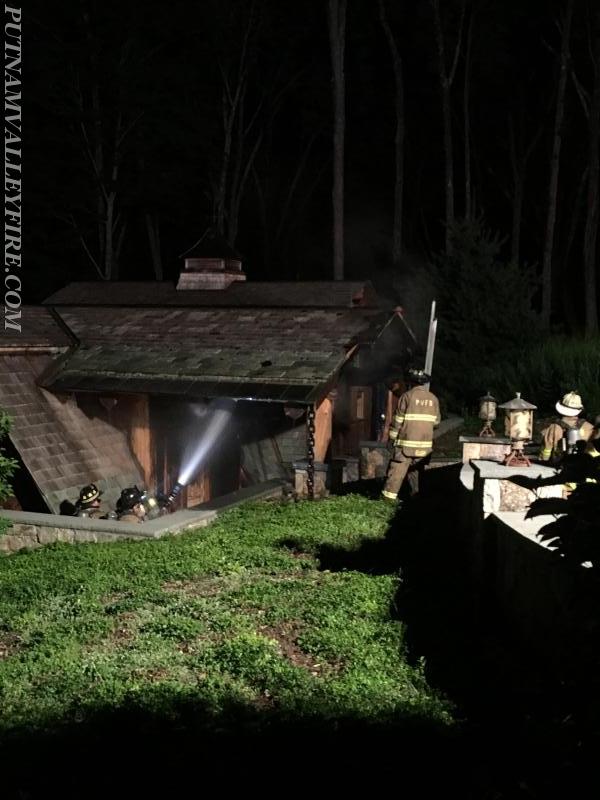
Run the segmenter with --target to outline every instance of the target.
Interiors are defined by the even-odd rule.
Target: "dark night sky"
[[[28,189],[25,211],[26,300],[37,301],[69,280],[96,277],[78,239],[81,231],[94,249],[95,183],[82,146],[81,121],[92,122],[91,87],[99,86],[99,119],[106,137],[119,110],[133,123],[123,148],[117,190],[121,211],[127,223],[120,268],[120,278],[153,279],[144,221],[144,213],[158,214],[165,276],[174,279],[181,265],[178,256],[207,229],[223,148],[221,106],[223,73],[237,68],[245,24],[252,6],[261,20],[250,48],[246,119],[260,106],[253,130],[263,136],[242,200],[236,244],[250,279],[330,279],[331,275],[331,76],[325,0],[291,3],[232,0],[198,2],[69,2],[59,5],[32,1],[24,32],[25,173]],[[474,192],[487,223],[502,236],[510,237],[511,218],[508,119],[512,113],[525,141],[542,125],[543,132],[528,164],[523,225],[522,258],[531,264],[541,261],[557,68],[552,50],[561,44],[556,24],[565,3],[540,0],[493,2],[480,1],[468,6],[475,9],[471,110]],[[390,264],[394,163],[394,113],[391,62],[374,0],[349,0],[346,51],[346,276],[367,277]],[[389,3],[389,17],[403,57],[406,98],[405,270],[443,245],[444,185],[441,106],[431,5],[426,2]],[[586,123],[572,82],[567,93],[557,225],[557,250],[564,248],[586,154]],[[463,209],[462,105],[463,63],[460,59],[453,91],[456,203],[459,216]],[[592,73],[586,49],[586,1],[577,2],[573,35],[574,60],[580,82],[589,85]],[[449,49],[454,41],[459,1],[441,2]],[[287,215],[281,220],[287,192],[309,140],[311,146]],[[82,20],[83,9],[89,10],[89,36]],[[125,66],[118,66],[125,42],[128,47]],[[78,88],[84,100],[83,118],[77,104]],[[577,271],[581,254],[573,250],[573,266]]]

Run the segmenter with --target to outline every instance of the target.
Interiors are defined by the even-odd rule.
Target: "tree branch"
[[[458,38],[454,55],[452,67],[448,79],[450,87],[454,80],[461,48],[466,4],[466,0],[463,0],[461,7],[461,14],[460,18]]]
[[[573,67],[571,67],[570,73],[578,95],[585,116],[589,119],[590,111],[590,94],[583,86],[579,80]]]

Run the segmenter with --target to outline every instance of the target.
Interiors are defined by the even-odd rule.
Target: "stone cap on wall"
[[[504,480],[516,476],[523,476],[533,478],[547,478],[556,475],[558,471],[557,469],[540,464],[534,463],[529,466],[506,466],[496,461],[480,460],[472,459],[470,464],[481,479],[491,479]]]
[[[205,525],[216,517],[215,511],[209,510],[183,510],[138,524],[126,523],[115,520],[105,520],[71,516],[19,511],[1,510],[0,515],[15,525],[31,525],[39,527],[46,527],[102,533],[120,534],[128,538],[158,538],[167,533],[176,533],[190,527]]]
[[[485,437],[470,435],[459,435],[459,443],[470,443],[491,444],[510,445],[511,441],[508,437]]]

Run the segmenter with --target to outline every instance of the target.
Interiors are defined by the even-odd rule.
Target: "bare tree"
[[[236,66],[231,66],[220,61],[220,68],[222,80],[222,108],[223,142],[220,171],[214,195],[214,212],[215,226],[218,234],[225,236],[228,205],[228,197],[230,198],[229,211],[235,211],[236,203],[234,198],[236,185],[238,190],[241,177],[242,150],[245,146],[245,138],[249,132],[244,123],[244,106],[248,83],[250,51],[257,28],[257,21],[253,2],[244,30]],[[236,130],[237,128],[237,160],[233,167],[234,172],[233,179],[231,174],[232,168],[231,164]],[[233,191],[228,191],[232,185]],[[235,226],[237,234],[237,222]]]
[[[234,246],[237,239],[241,206],[249,178],[254,175],[255,185],[259,194],[260,212],[265,219],[266,205],[263,188],[259,181],[255,163],[264,141],[270,135],[273,123],[286,95],[296,84],[303,70],[299,70],[289,75],[285,70],[285,63],[280,65],[281,69],[267,79],[257,74],[258,35],[261,24],[253,2],[243,33],[237,64],[232,64],[226,55],[219,60],[222,81],[223,145],[219,178],[214,192],[213,213],[215,227],[218,233],[225,236],[230,245]]]
[[[335,280],[344,280],[344,160],[345,138],[345,78],[344,65],[346,14],[346,0],[329,0],[329,31],[333,81],[332,83],[334,114],[333,151],[333,185],[332,194],[333,216],[333,274]]]
[[[562,26],[560,62],[560,69],[557,90],[551,161],[548,194],[548,203],[545,234],[542,269],[542,297],[541,320],[545,328],[549,328],[552,303],[552,267],[554,243],[554,233],[556,217],[560,157],[567,77],[569,72],[571,27],[573,12],[574,0],[568,0],[564,21]]]
[[[446,49],[441,17],[439,0],[431,0],[434,14],[434,24],[438,55],[438,62],[439,78],[442,95],[442,106],[444,137],[445,178],[445,247],[446,253],[450,253],[451,245],[451,231],[454,221],[455,214],[454,199],[454,177],[451,96],[451,89],[455,76],[461,47],[465,8],[465,0],[462,0],[458,33],[450,70],[446,63]]]
[[[92,49],[90,56],[91,67],[89,79],[84,82],[80,73],[74,76],[76,105],[78,113],[81,146],[93,178],[96,211],[94,222],[96,229],[96,247],[89,241],[84,226],[71,214],[68,220],[76,230],[84,251],[100,277],[105,280],[118,279],[120,255],[126,230],[126,222],[120,203],[119,181],[124,154],[125,140],[139,119],[139,115],[127,121],[124,113],[120,108],[114,114],[106,113],[102,103],[98,69]],[[119,72],[125,69],[130,42],[124,42],[119,59]],[[89,16],[86,12],[82,17],[89,32]]]
[[[596,336],[599,330],[598,317],[597,292],[598,247],[597,240],[599,217],[600,165],[599,143],[600,139],[600,10],[596,4],[593,13],[593,37],[590,48],[593,64],[593,88],[589,108],[589,144],[586,221],[583,250],[585,294],[585,332],[588,337]]]
[[[392,262],[396,267],[401,259],[403,247],[403,202],[404,180],[404,149],[405,127],[403,64],[397,44],[387,18],[385,0],[379,0],[379,16],[382,27],[387,40],[392,62],[395,86],[395,103],[396,121],[395,144],[395,174]]]
[[[139,52],[134,38],[129,36],[111,47],[110,57],[96,31],[97,20],[93,19],[88,4],[83,4],[78,20],[81,26],[82,48],[70,71],[71,79],[63,95],[70,104],[70,112],[75,117],[74,138],[81,151],[87,172],[84,193],[90,200],[78,208],[56,215],[74,228],[83,250],[99,277],[104,280],[116,280],[119,276],[120,258],[127,228],[124,193],[130,190],[125,175],[131,159],[131,136],[143,115],[131,98],[137,95],[136,81],[144,61],[151,57],[158,48],[144,54]]]

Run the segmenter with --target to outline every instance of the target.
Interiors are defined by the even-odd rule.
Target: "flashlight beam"
[[[208,410],[210,418],[201,440],[185,450],[181,471],[176,482],[182,486],[187,485],[193,478],[208,455],[231,421],[232,412],[235,407],[235,401],[221,398],[210,403]]]

